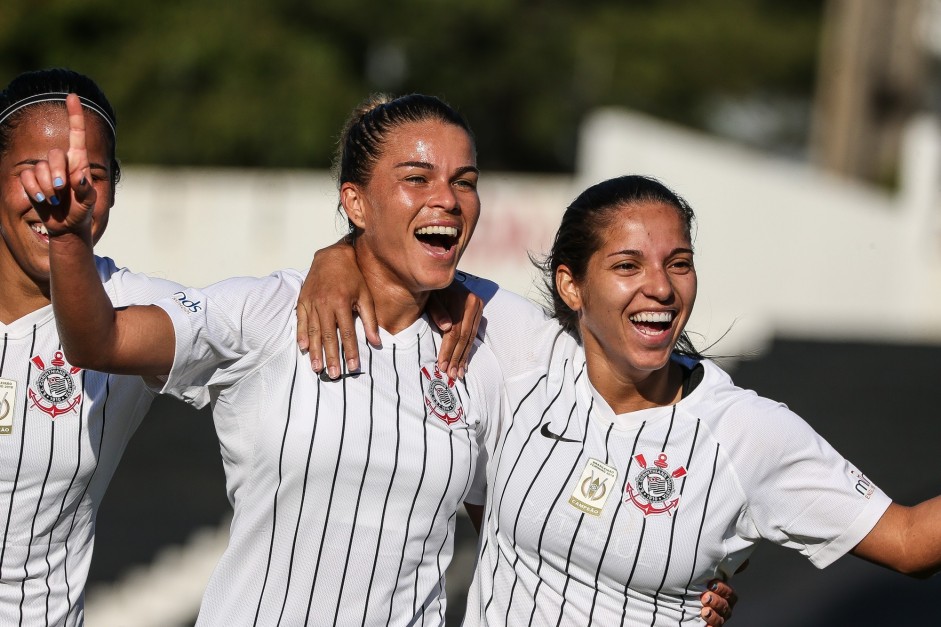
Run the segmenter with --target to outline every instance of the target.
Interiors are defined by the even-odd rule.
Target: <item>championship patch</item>
[[[74,376],[82,369],[66,365],[62,351],[56,351],[48,368],[45,364],[41,356],[35,356],[30,360],[41,371],[28,392],[29,397],[35,407],[47,414],[53,419],[62,414],[74,411],[81,401],[82,395],[77,389],[76,382]]]
[[[636,455],[634,459],[642,469],[632,480],[627,482],[625,487],[626,497],[625,502],[630,501],[647,516],[663,514],[672,515],[670,511],[677,508],[679,500],[675,480],[682,478],[688,473],[682,465],[670,472],[667,453],[660,453],[652,465],[648,464],[643,454]]]
[[[441,373],[436,364],[422,367],[421,372],[425,378],[424,395],[424,401],[429,411],[450,426],[459,421],[463,415],[463,408],[454,388],[455,380]]]
[[[577,509],[589,515],[596,517],[600,516],[606,501],[616,482],[617,474],[617,469],[591,457],[582,473],[568,502]]]
[[[16,388],[17,384],[15,380],[5,379],[0,379],[0,435],[8,435],[13,433],[13,426],[14,410],[16,395]]]

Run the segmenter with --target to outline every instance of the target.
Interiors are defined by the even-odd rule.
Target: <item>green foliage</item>
[[[0,8],[0,80],[5,82],[21,71],[52,66],[68,66],[95,77],[112,100],[119,117],[120,154],[127,163],[323,168],[331,162],[336,136],[349,110],[373,90],[438,94],[465,113],[477,133],[481,165],[486,168],[553,171],[572,168],[578,124],[587,111],[602,105],[626,106],[695,127],[707,126],[708,106],[718,98],[746,98],[754,93],[792,99],[810,99],[822,2],[806,0],[779,3],[768,0],[584,0],[580,2],[520,0],[153,0],[12,0]]]

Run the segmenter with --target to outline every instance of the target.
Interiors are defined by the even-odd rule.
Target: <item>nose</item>
[[[432,208],[441,209],[448,212],[455,212],[460,209],[457,195],[451,185],[448,181],[437,182],[432,188],[431,193],[426,204]]]
[[[665,268],[661,266],[658,266],[649,268],[644,286],[644,291],[647,296],[659,302],[667,302],[672,298],[673,292],[673,285],[669,275]]]

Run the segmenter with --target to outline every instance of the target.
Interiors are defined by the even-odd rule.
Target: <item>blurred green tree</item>
[[[561,0],[179,0],[38,0],[6,3],[0,9],[0,78],[5,82],[22,70],[63,65],[88,73],[102,84],[118,111],[123,161],[138,164],[321,168],[330,164],[337,134],[349,109],[373,90],[438,94],[463,111],[477,132],[482,167],[526,171],[564,171],[572,169],[578,125],[585,113],[598,106],[625,106],[697,128],[711,128],[717,105],[758,98],[770,103],[793,102],[810,109],[823,0],[583,0],[577,3]]]

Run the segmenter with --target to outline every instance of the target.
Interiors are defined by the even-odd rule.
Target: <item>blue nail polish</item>
[[[58,188],[63,186],[64,182],[62,178],[60,177],[56,177],[53,182],[54,182],[54,187]]]
[[[45,197],[43,193],[39,192],[41,193],[37,193],[35,198],[37,202],[41,202],[45,201]]]
[[[60,202],[57,196],[53,196],[49,198],[49,203],[54,206],[58,206]]]

